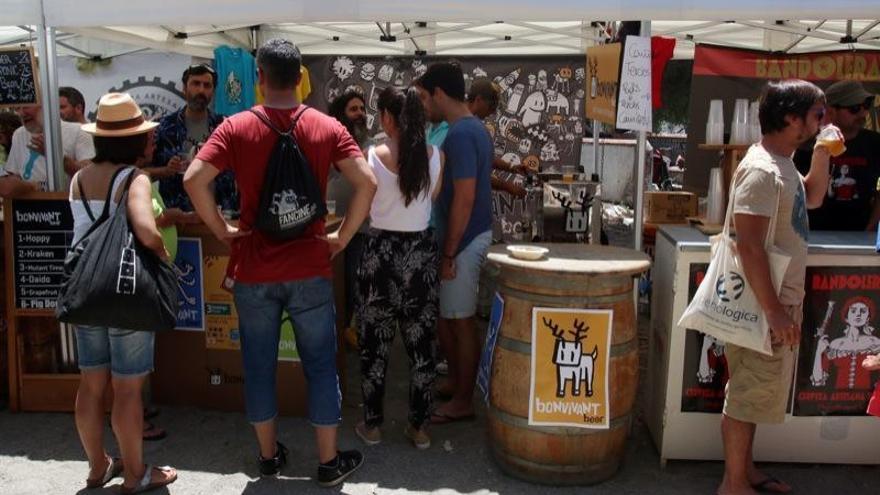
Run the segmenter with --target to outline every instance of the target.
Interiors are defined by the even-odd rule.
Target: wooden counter
[[[72,237],[72,221],[65,193],[39,193],[5,203],[4,214],[6,317],[8,328],[8,347],[0,350],[8,355],[10,410],[15,411],[72,411],[79,382],[73,332],[55,320],[54,309],[58,281],[55,276]],[[241,353],[232,344],[225,349],[209,348],[206,330],[209,310],[205,310],[202,330],[158,332],[156,340],[155,371],[151,378],[153,401],[160,404],[183,405],[233,411],[244,411]],[[205,287],[206,261],[210,259],[214,270],[225,270],[228,251],[202,224],[179,227],[180,239],[201,240],[201,301],[206,308],[232,305],[231,294],[224,293],[220,302],[215,301],[219,287]],[[306,414],[305,381],[300,361],[280,361],[278,365],[278,401],[280,414],[301,416]],[[338,315],[343,315],[344,295],[343,256],[334,259],[334,288]],[[337,322],[340,337],[337,357],[341,379],[345,376],[341,341],[342,317]],[[52,265],[51,276],[20,272],[39,265]],[[44,215],[16,215],[17,211],[48,213]],[[237,318],[228,322],[237,328]],[[35,244],[21,243],[32,238]]]

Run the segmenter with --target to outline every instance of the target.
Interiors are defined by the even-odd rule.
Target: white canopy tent
[[[597,33],[604,32],[607,23],[582,21],[512,21],[436,22],[418,21],[384,22],[316,22],[274,23],[258,25],[219,24],[89,27],[60,27],[56,35],[59,54],[93,58],[108,58],[149,49],[212,58],[215,46],[222,44],[251,47],[255,27],[260,38],[285,37],[295,41],[305,55],[404,55],[421,51],[433,55],[533,55],[579,54],[595,42]],[[722,21],[652,21],[652,34],[677,38],[675,59],[691,59],[696,44],[702,43],[760,50],[794,53],[842,49],[880,49],[880,21],[871,19],[839,20],[802,18],[798,20],[775,21],[759,20]],[[0,27],[0,46],[16,45],[34,40],[33,28],[23,24],[19,26]]]
[[[0,0],[4,24],[17,27],[0,29],[0,45],[18,44],[35,38],[50,63],[41,65],[48,122],[57,122],[55,52],[93,58],[107,58],[150,49],[210,58],[214,47],[222,43],[253,48],[263,37],[282,36],[297,42],[304,54],[399,55],[420,53],[433,55],[502,54],[534,55],[583,53],[609,31],[602,19],[652,20],[644,34],[651,33],[675,37],[683,41],[676,50],[676,58],[691,58],[695,42],[783,52],[814,51],[848,48],[880,48],[880,19],[880,1],[871,0],[778,0],[770,4],[763,0],[645,0],[546,0],[539,2],[523,0],[441,1],[426,3],[379,0],[249,0],[129,0],[122,4],[106,0]],[[636,249],[641,247],[641,196],[643,167],[637,166]],[[56,126],[47,131],[47,142],[60,160],[60,147],[53,137],[60,133]],[[638,156],[644,156],[644,133],[640,133]]]

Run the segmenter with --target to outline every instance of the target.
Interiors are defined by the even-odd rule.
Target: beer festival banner
[[[535,307],[532,313],[532,340],[529,425],[564,426],[598,429],[609,429],[609,403],[608,376],[613,310],[588,310],[563,308]]]
[[[706,142],[705,133],[710,101],[717,98],[723,101],[725,132],[729,134],[736,99],[744,98],[753,101],[758,99],[766,81],[795,78],[808,80],[823,88],[841,80],[856,80],[861,82],[867,90],[875,94],[880,93],[880,51],[853,50],[794,54],[782,54],[705,45],[698,45],[695,49],[689,108],[687,154],[689,166],[685,175],[685,188],[697,192],[707,192],[709,180],[709,170],[720,163],[716,151],[699,150],[698,145]],[[877,123],[874,118],[871,126],[876,129]]]

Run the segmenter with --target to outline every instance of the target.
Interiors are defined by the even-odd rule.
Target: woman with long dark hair
[[[368,161],[377,179],[378,187],[371,206],[370,217],[371,227],[358,273],[358,305],[359,341],[364,401],[364,420],[356,426],[356,434],[370,446],[381,441],[380,427],[383,421],[383,400],[388,357],[396,329],[400,330],[410,360],[409,420],[404,432],[417,448],[424,449],[431,445],[425,427],[430,417],[434,375],[434,335],[438,306],[438,252],[429,223],[433,201],[440,189],[443,156],[438,147],[426,145],[424,110],[416,88],[402,89],[391,87],[382,91],[378,100],[379,117],[387,138],[385,143],[368,149]]]

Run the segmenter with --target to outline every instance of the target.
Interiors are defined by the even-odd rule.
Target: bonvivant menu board
[[[11,218],[15,297],[15,307],[24,310],[45,310],[54,311],[63,279],[64,261],[73,236],[73,219],[67,199],[29,199],[13,201]]]

